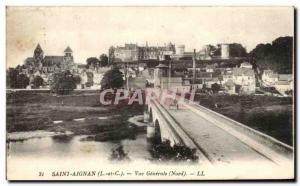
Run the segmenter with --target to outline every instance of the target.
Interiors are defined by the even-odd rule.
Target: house
[[[244,62],[240,64],[240,68],[247,68],[252,69],[252,65],[248,62]]]
[[[279,75],[271,70],[264,70],[262,76],[262,80],[265,86],[274,86],[275,84],[279,79]],[[284,78],[284,76],[281,77]]]
[[[291,74],[278,74],[278,81],[292,81],[293,79],[293,75]]]
[[[293,81],[278,81],[274,86],[278,92],[279,92],[284,95],[285,95],[287,91],[293,90]]]
[[[216,77],[214,77],[210,79],[206,79],[204,83],[206,84],[206,88],[211,88],[212,85],[216,83],[217,84],[221,83],[220,82],[218,78]]]
[[[215,66],[213,65],[207,65],[205,69],[207,73],[208,72],[214,72],[215,68]]]
[[[229,80],[233,80],[233,76],[232,71],[227,72],[229,71],[225,72],[224,76],[223,74],[222,77],[222,82],[220,83],[224,84]]]
[[[236,93],[235,89],[235,85],[232,79],[227,80],[224,84],[225,92],[229,94],[235,94]]]
[[[278,80],[279,81],[275,82],[274,86],[278,92],[279,92],[284,95],[286,95],[286,92],[294,89],[294,85],[293,76],[292,74],[279,74],[278,76]]]
[[[245,68],[233,68],[233,75],[232,75],[234,83],[237,85],[241,86],[240,87],[239,93],[244,94],[254,94],[255,92],[256,87],[256,83],[254,71],[253,69]]]

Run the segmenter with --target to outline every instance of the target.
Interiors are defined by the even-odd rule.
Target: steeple
[[[42,50],[42,49],[39,43],[38,43],[35,50]]]
[[[36,69],[41,69],[44,57],[44,54],[42,49],[39,43],[38,43],[34,51],[33,57],[34,59],[34,66],[38,68]]]
[[[73,52],[71,48],[68,46],[67,47],[64,51],[66,53],[72,53]]]
[[[41,61],[43,58],[43,51],[39,43],[38,44],[35,49],[34,52],[34,56],[32,57],[34,57],[36,61]]]
[[[43,52],[43,51],[39,43],[38,43],[34,51],[34,53],[37,52],[39,53]]]

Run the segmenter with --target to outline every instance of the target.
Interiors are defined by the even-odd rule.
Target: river
[[[117,141],[109,141],[105,142],[91,141],[84,140],[88,136],[84,135],[77,135],[48,136],[42,137],[39,135],[35,135],[40,137],[37,137],[32,138],[23,140],[17,140],[15,141],[11,140],[7,142],[7,153],[10,160],[22,158],[39,158],[37,159],[50,158],[55,159],[63,157],[65,158],[74,159],[88,158],[97,159],[100,161],[115,160],[116,154],[121,150],[123,154],[126,154],[126,158],[122,159],[127,161],[136,160],[147,160],[151,159],[151,155],[148,149],[149,145],[147,141],[146,134],[138,134],[134,140],[128,139]],[[33,132],[30,132],[32,136]],[[40,131],[36,131],[40,133]]]

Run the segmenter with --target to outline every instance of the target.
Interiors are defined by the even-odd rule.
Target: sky
[[[205,44],[231,43],[235,42],[243,45],[249,53],[258,43],[269,43],[278,37],[283,36],[293,36],[294,26],[293,7],[7,7],[6,14],[6,41],[7,67],[14,67],[19,64],[23,64],[25,59],[33,56],[33,51],[39,42],[44,51],[44,55],[63,55],[64,49],[68,46],[72,47],[75,63],[84,63],[88,57],[98,57],[103,53],[107,53],[110,46],[123,45],[126,43],[136,43],[140,45],[145,45],[146,41],[152,46],[163,45],[169,42],[175,43],[175,45],[184,44],[187,51],[200,50]]]

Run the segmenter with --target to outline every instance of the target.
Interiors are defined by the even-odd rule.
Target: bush
[[[25,88],[29,85],[29,81],[30,81],[28,77],[24,74],[21,74],[17,76],[17,82],[16,86],[17,84],[16,88]]]
[[[213,92],[214,93],[218,93],[219,92],[221,88],[219,84],[215,83],[211,85],[211,89]]]
[[[93,80],[94,78],[94,74],[91,72],[86,72],[87,78],[86,86],[89,87],[93,86],[94,82]]]
[[[38,88],[43,85],[44,81],[42,77],[41,76],[38,76],[34,77],[33,83],[34,87],[34,88]]]
[[[63,95],[68,94],[70,94],[76,87],[76,78],[69,72],[71,71],[66,71],[62,72],[54,74],[53,79],[53,80],[50,86],[51,88],[51,92],[54,93]]]
[[[77,76],[74,76],[74,80],[76,85],[81,83],[81,77],[79,75],[75,75]]]
[[[16,88],[17,78],[18,72],[14,69],[13,68],[9,69],[6,73],[6,83],[7,87],[14,88]]]
[[[123,77],[123,73],[116,68],[113,68],[105,73],[100,83],[101,85],[101,89],[119,88],[122,87],[124,82]]]
[[[176,144],[172,147],[169,140],[166,140],[165,142],[159,143],[154,142],[151,152],[152,156],[156,159],[160,161],[189,161],[196,162],[199,158],[196,154],[196,149],[192,149],[183,145],[178,145]]]

